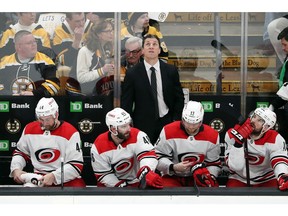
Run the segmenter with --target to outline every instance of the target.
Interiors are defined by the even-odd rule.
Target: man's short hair
[[[277,38],[278,40],[282,40],[280,39],[285,38],[286,41],[288,41],[288,27],[287,27],[283,29],[279,34]]]
[[[14,37],[14,43],[18,42],[23,36],[32,34],[32,33],[26,30],[21,30],[17,32]]]
[[[142,38],[141,38],[134,36],[132,37],[130,37],[126,40],[125,45],[126,48],[126,45],[131,44],[138,43],[139,48],[141,48],[142,44],[142,40],[143,42]]]
[[[156,35],[150,34],[148,34],[143,37],[142,47],[144,47],[145,40],[148,38],[153,38],[157,39],[159,46],[160,48],[160,40],[158,36]]]

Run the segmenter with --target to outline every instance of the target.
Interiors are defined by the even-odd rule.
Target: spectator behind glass
[[[97,25],[101,20],[100,16],[96,13],[92,12],[86,12],[85,14],[86,20],[88,20],[92,22],[93,24]]]
[[[168,61],[168,49],[164,41],[162,33],[152,26],[149,26],[149,21],[148,12],[134,12],[136,13],[131,13],[129,21],[129,24],[121,29],[121,45],[123,52],[122,54],[124,54],[125,41],[130,37],[135,36],[139,37],[143,39],[144,36],[148,34],[156,35],[160,40],[161,53],[159,55],[160,58],[166,62]]]
[[[110,21],[114,20],[114,12],[87,12],[85,13],[86,19],[87,19],[91,21],[92,23],[97,24],[101,22],[106,20],[110,20]]]
[[[13,177],[14,181],[27,187],[39,187],[59,186],[61,185],[71,187],[86,187],[84,180],[81,178],[81,174],[83,167],[83,157],[81,147],[80,133],[70,123],[59,120],[59,110],[58,105],[53,98],[46,98],[42,97],[39,101],[36,107],[35,112],[37,121],[29,122],[25,127],[21,136],[17,144],[17,148],[13,153],[10,169],[11,171],[9,177]],[[30,159],[35,173],[27,173],[23,170],[26,166],[27,159]]]
[[[174,65],[168,64],[160,60],[160,62],[158,56],[161,51],[159,38],[155,35],[148,34],[144,37],[142,46],[143,50],[143,55],[144,61],[137,64],[133,67],[128,69],[122,86],[121,101],[121,107],[125,110],[132,116],[134,125],[148,135],[153,145],[155,143],[164,125],[176,120],[180,120],[184,104],[184,96],[179,77],[178,69]],[[157,81],[157,97],[152,90],[151,83],[152,66],[154,67]]]
[[[32,12],[21,12],[17,13],[18,17],[18,21],[15,25],[10,25],[3,33],[0,42],[0,58],[4,57],[4,56],[12,54],[15,51],[14,46],[14,37],[17,32],[21,30],[25,30],[30,32],[33,34],[37,44],[38,51],[42,52],[42,50],[45,54],[45,50],[50,49],[51,49],[50,38],[50,37],[47,31],[39,24],[35,23],[36,21],[36,13]]]
[[[59,81],[56,77],[56,67],[52,59],[42,53],[37,51],[37,42],[35,38],[31,32],[25,30],[21,30],[16,33],[14,39],[15,49],[15,53],[8,56],[3,57],[0,63],[0,95],[24,95],[47,96],[52,96],[57,95],[60,88],[59,85]]]
[[[59,71],[61,72],[65,71],[65,73],[60,73],[56,75],[59,77],[63,76],[67,77],[71,77],[77,80],[76,73],[76,67],[77,55],[80,48],[85,44],[85,40],[90,27],[93,23],[89,20],[85,20],[85,15],[81,12],[72,12],[70,13],[66,13],[66,18],[64,22],[60,25],[55,28],[53,40],[53,49],[57,55],[58,69],[62,66],[66,66],[64,70],[60,69]]]
[[[287,54],[286,55],[286,56],[277,77],[279,80],[278,85],[280,90],[284,83],[288,82],[288,66],[287,62],[288,58],[287,59],[288,49],[288,27],[286,27],[280,32],[277,38],[282,47],[282,51]],[[288,126],[288,105],[287,100],[282,99],[282,98],[277,96],[271,103],[269,107],[273,112],[275,109],[279,109],[280,107],[284,106],[284,113],[285,121],[283,121],[283,127],[287,132]],[[284,135],[286,135],[286,132],[285,132],[283,135],[287,142],[288,140],[288,138]]]
[[[0,26],[0,39],[2,36],[3,31],[4,31],[11,25],[16,24],[14,23],[18,22],[18,18],[16,14],[14,13],[10,13],[6,12],[8,13],[1,12],[0,15],[0,21],[1,19]]]
[[[77,59],[77,79],[81,85],[82,93],[89,95],[108,95],[113,92],[114,72],[113,56],[114,52],[113,48],[114,32],[113,24],[109,21],[102,21],[97,25],[93,25],[89,32],[87,38],[86,45],[82,47],[79,51]]]
[[[204,113],[204,109],[201,103],[196,101],[189,101],[185,106],[182,113],[182,121],[175,121],[169,124],[165,125],[161,132],[155,148],[155,150],[159,160],[157,168],[162,174],[163,182],[164,187],[178,187],[189,186],[193,188],[194,184],[201,187],[217,187],[218,185],[216,180],[221,170],[219,133],[208,125],[203,124]]]
[[[162,180],[160,176],[154,172],[158,162],[153,145],[150,143],[149,139],[145,133],[131,126],[132,120],[129,114],[124,110],[117,107],[106,114],[106,124],[109,129],[109,131],[102,133],[96,138],[91,148],[91,160],[92,166],[97,182],[97,187],[137,187],[142,189],[149,188],[163,188]]]
[[[242,125],[237,124],[226,132],[225,137],[226,150],[225,151],[225,161],[231,172],[226,187],[245,187],[249,186],[254,187],[276,187],[282,190],[288,190],[288,170],[287,147],[284,138],[276,131],[272,129],[275,126],[277,118],[274,112],[267,108],[257,108],[246,120]],[[242,147],[247,143],[247,148]],[[247,151],[245,154],[245,148]]]
[[[274,13],[277,14],[282,14],[282,17],[280,17],[276,18],[269,23],[267,27],[267,31],[272,45],[281,63],[285,63],[284,62],[286,58],[287,52],[284,51],[280,41],[279,40],[278,36],[282,30],[283,31],[288,25],[288,14],[282,13]]]
[[[121,58],[121,81],[123,81],[127,70],[128,68],[132,67],[141,61],[143,61],[142,54],[142,39],[138,37],[133,37],[135,36],[128,38],[125,43],[125,53]]]

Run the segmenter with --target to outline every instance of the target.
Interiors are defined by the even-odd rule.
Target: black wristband
[[[239,148],[243,147],[243,145],[236,142],[234,143],[234,147]]]
[[[174,166],[173,168],[174,164],[173,163],[169,165],[169,172],[174,173],[175,173]]]

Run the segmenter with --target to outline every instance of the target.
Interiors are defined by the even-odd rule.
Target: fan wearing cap
[[[39,101],[36,107],[35,112],[37,120],[27,124],[24,129],[15,149],[13,153],[10,168],[11,171],[9,176],[13,178],[16,183],[21,184],[25,186],[34,184],[34,186],[42,186],[46,187],[63,185],[69,187],[86,187],[84,180],[81,177],[81,172],[83,168],[83,156],[81,148],[81,144],[80,135],[76,128],[69,123],[58,119],[59,115],[59,110],[58,105],[53,98],[47,98],[43,97]],[[26,174],[24,170],[28,162],[31,162],[36,175]]]
[[[164,187],[187,187],[196,185],[202,187],[217,187],[218,185],[216,178],[221,170],[219,138],[219,133],[208,125],[204,124],[203,125],[204,111],[202,104],[196,101],[189,101],[184,107],[181,121],[175,121],[163,127],[155,147],[156,153],[159,159],[157,170],[161,171]]]
[[[99,135],[95,140],[91,148],[91,160],[92,166],[97,182],[97,187],[137,187],[141,189],[150,188],[156,188],[160,189],[163,188],[162,179],[158,174],[154,172],[158,162],[155,152],[154,147],[150,142],[147,134],[132,126],[132,120],[129,114],[121,108],[116,107],[106,114],[106,124],[109,130]]]
[[[288,162],[286,142],[282,136],[276,131],[272,129],[275,126],[277,118],[274,112],[267,108],[256,108],[250,115],[242,125],[238,124],[228,130],[225,135],[226,150],[225,151],[225,161],[231,172],[226,187],[246,187],[249,181],[251,187],[277,187],[281,190],[288,190]],[[246,164],[243,143],[247,143],[249,167],[247,167]],[[249,175],[246,173],[249,168]]]
[[[121,45],[123,52],[124,55],[125,51],[125,43],[128,38],[135,36],[139,37],[143,39],[144,36],[148,34],[156,35],[160,40],[160,43],[161,51],[159,55],[159,58],[167,62],[168,58],[168,49],[164,41],[163,34],[154,27],[149,25],[149,21],[148,12],[135,12],[130,14],[129,23],[128,25],[123,27],[121,30]]]

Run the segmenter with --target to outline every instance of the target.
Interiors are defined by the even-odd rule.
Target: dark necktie
[[[159,110],[158,105],[157,90],[157,81],[156,79],[155,68],[153,67],[150,68],[151,72],[151,85],[153,96],[153,97],[155,104],[155,117],[158,118],[159,118]]]

